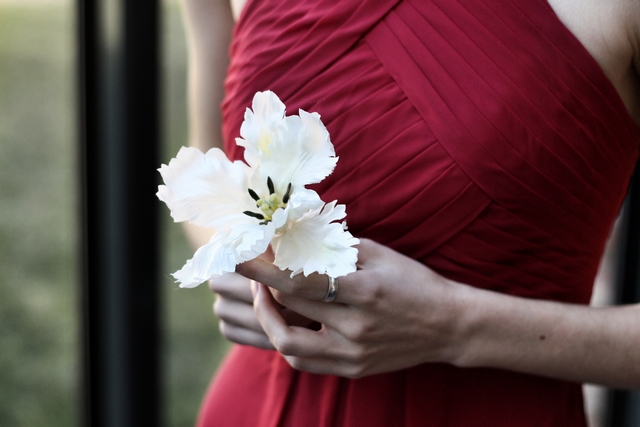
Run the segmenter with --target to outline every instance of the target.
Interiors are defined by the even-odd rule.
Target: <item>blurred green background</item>
[[[75,3],[70,0],[0,0],[0,426],[79,426],[79,374],[80,370],[79,311],[77,272],[77,153],[75,105]],[[162,205],[163,237],[163,306],[164,426],[192,426],[203,394],[216,367],[228,346],[220,337],[211,309],[213,297],[205,286],[192,290],[179,290],[170,277],[192,254],[183,237],[180,226],[172,223],[166,209]],[[166,163],[186,141],[186,51],[180,11],[176,1],[164,1],[163,6],[163,147],[162,162]]]

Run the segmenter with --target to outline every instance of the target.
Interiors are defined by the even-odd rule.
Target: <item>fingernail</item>
[[[257,283],[253,280],[251,280],[250,285],[251,290],[254,301],[255,300],[257,293]]]

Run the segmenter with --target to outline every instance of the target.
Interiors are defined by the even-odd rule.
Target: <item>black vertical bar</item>
[[[157,187],[159,104],[159,42],[159,6],[157,0],[78,0],[80,129],[82,224],[82,268],[84,364],[83,417],[84,425],[98,427],[159,426],[160,422],[158,288]]]
[[[620,235],[619,250],[620,255],[618,264],[616,304],[631,304],[640,302],[640,169],[637,165],[632,180],[628,196],[623,209],[622,228]],[[607,427],[640,427],[640,393],[626,390],[611,390],[608,397],[607,420]]]

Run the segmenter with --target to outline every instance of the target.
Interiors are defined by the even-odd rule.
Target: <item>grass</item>
[[[75,88],[75,37],[73,2],[59,1],[28,5],[20,2],[0,2],[0,427],[78,426],[80,330],[77,272],[77,206]],[[160,284],[164,290],[163,306],[164,426],[193,426],[202,395],[227,346],[221,339],[211,310],[212,296],[206,286],[193,290],[178,290],[168,275],[179,268],[192,253],[184,240],[180,226],[170,222],[168,211],[163,207],[164,280]],[[164,125],[165,145],[162,160],[166,163],[186,140],[185,88],[186,66],[184,36],[177,4],[165,3],[163,23]]]

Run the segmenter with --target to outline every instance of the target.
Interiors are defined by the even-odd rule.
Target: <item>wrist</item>
[[[492,308],[495,301],[491,301],[494,293],[457,282],[449,281],[448,285],[450,316],[448,329],[450,330],[445,362],[458,367],[476,367],[483,366],[482,358],[483,352],[483,347],[486,343],[483,334],[487,320],[495,309]]]
[[[437,303],[439,308],[433,314],[443,339],[439,354],[436,361],[447,363],[460,367],[469,367],[471,362],[470,353],[472,339],[475,328],[474,323],[478,317],[474,312],[477,308],[477,293],[483,291],[455,281],[444,279],[441,297]]]

